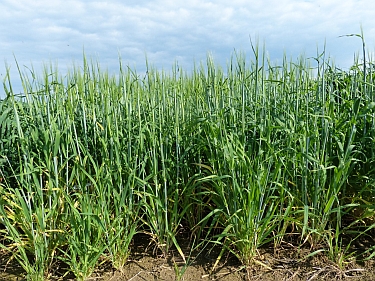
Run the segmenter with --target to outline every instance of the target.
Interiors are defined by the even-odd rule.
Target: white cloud
[[[97,57],[104,68],[118,70],[117,56],[120,51],[124,63],[142,70],[145,64],[145,53],[150,62],[159,68],[170,69],[176,59],[186,68],[191,68],[195,60],[204,60],[208,52],[212,52],[218,63],[225,64],[234,49],[246,52],[251,57],[250,37],[254,40],[259,37],[261,44],[264,40],[271,59],[281,59],[284,51],[295,58],[304,51],[308,57],[314,55],[318,46],[321,51],[326,40],[327,51],[336,58],[337,63],[347,66],[352,62],[353,54],[361,49],[361,41],[357,38],[339,38],[340,35],[360,32],[360,24],[363,26],[368,46],[374,49],[375,17],[372,10],[373,0],[319,0],[313,1],[291,0],[248,1],[246,0],[218,1],[195,0],[190,1],[182,0],[129,1],[49,0],[20,1],[4,0],[0,3],[2,14],[0,21],[0,52],[2,61],[7,61],[14,71],[13,52],[21,65],[27,65],[58,60],[61,67],[81,60],[83,47],[87,55]],[[0,63],[0,73],[4,73],[5,66]]]

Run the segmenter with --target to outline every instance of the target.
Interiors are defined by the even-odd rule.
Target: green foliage
[[[355,240],[374,232],[374,110],[375,106],[373,63],[365,67],[357,62],[346,72],[338,69],[321,55],[316,58],[317,68],[312,68],[308,59],[300,58],[293,62],[284,58],[282,66],[272,65],[258,46],[253,46],[253,59],[248,61],[243,54],[235,53],[225,70],[215,65],[211,57],[188,74],[176,64],[170,73],[160,72],[149,66],[144,77],[121,65],[116,78],[103,71],[97,63],[83,60],[83,68],[75,67],[62,78],[54,67],[46,67],[41,78],[31,69],[28,75],[19,70],[25,94],[13,94],[8,74],[4,83],[7,95],[0,103],[0,215],[2,244],[24,268],[30,280],[49,279],[52,264],[58,260],[63,261],[80,281],[88,277],[100,263],[109,261],[114,268],[122,270],[129,256],[134,235],[140,232],[149,234],[157,249],[166,257],[172,247],[177,249],[186,264],[190,263],[179,246],[179,230],[187,228],[198,245],[206,248],[208,242],[223,245],[217,263],[225,251],[231,251],[244,265],[261,264],[257,249],[272,242],[276,248],[292,233],[299,247],[308,242],[314,253],[325,251],[329,257],[340,265],[359,253],[351,252],[350,245]],[[373,248],[365,253],[370,258],[374,256]],[[343,236],[351,240],[343,245]]]

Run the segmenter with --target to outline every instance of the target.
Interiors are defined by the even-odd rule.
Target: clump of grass
[[[31,67],[29,75],[19,70],[25,94],[13,94],[8,70],[4,83],[7,97],[0,102],[0,188],[0,215],[2,244],[24,268],[30,280],[49,279],[53,263],[61,260],[78,279],[83,280],[89,277],[99,264],[108,262],[119,271],[124,267],[131,252],[134,235],[140,232],[149,234],[158,252],[165,257],[175,248],[187,265],[190,259],[184,255],[179,242],[179,233],[183,229],[204,248],[208,242],[222,245],[217,264],[225,251],[231,251],[247,268],[257,263],[266,266],[258,256],[259,247],[270,244],[278,248],[285,238],[293,234],[296,246],[310,245],[311,253],[326,252],[330,259],[342,266],[357,253],[351,251],[350,244],[373,231],[374,161],[374,78],[372,64],[365,60],[362,64],[357,60],[349,71],[341,71],[322,53],[314,61],[301,57],[296,60],[283,59],[282,65],[274,65],[267,59],[265,50],[252,45],[253,53],[250,61],[242,53],[235,53],[226,69],[217,66],[211,57],[188,74],[176,64],[170,73],[158,71],[147,63],[148,73],[143,77],[120,63],[119,75],[113,78],[96,63],[83,58],[83,67],[73,67],[66,76],[60,77],[57,67],[47,66],[40,78]],[[180,278],[187,267],[175,268]],[[368,259],[375,255],[371,247],[365,254]]]

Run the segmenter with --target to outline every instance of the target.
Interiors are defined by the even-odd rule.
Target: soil
[[[289,244],[285,245],[276,251],[271,247],[265,247],[259,250],[259,255],[253,266],[246,268],[231,254],[224,255],[217,267],[213,269],[215,262],[220,250],[216,248],[212,248],[197,255],[193,254],[188,267],[183,267],[184,263],[178,253],[172,250],[170,255],[166,258],[159,255],[159,251],[150,245],[144,237],[138,237],[137,242],[133,246],[134,251],[127,264],[122,271],[114,271],[106,266],[98,269],[87,281],[149,281],[159,280],[168,281],[183,280],[187,281],[194,280],[243,281],[262,280],[269,281],[274,280],[295,281],[348,280],[375,281],[375,260],[360,263],[353,261],[347,264],[341,269],[321,253],[312,257],[304,258],[310,253],[309,249],[298,249]],[[25,280],[22,268],[13,262],[7,263],[9,257],[2,255],[0,259],[0,280],[15,281],[21,281]],[[76,280],[71,276],[59,277],[58,271],[51,280],[64,280],[71,281]],[[182,271],[186,269],[179,280],[177,273],[176,266]],[[188,244],[181,243],[184,252],[189,253]]]

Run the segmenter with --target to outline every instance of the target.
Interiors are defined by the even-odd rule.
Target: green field
[[[13,93],[9,69],[4,81],[6,96],[0,103],[0,246],[25,269],[28,280],[47,280],[55,263],[60,262],[80,280],[88,278],[101,262],[108,262],[113,268],[121,270],[132,251],[132,240],[137,233],[146,233],[163,256],[176,248],[188,265],[189,258],[180,248],[178,241],[181,229],[188,230],[196,251],[204,251],[216,243],[222,248],[217,260],[229,251],[248,267],[262,263],[257,250],[265,245],[279,247],[286,241],[298,247],[309,247],[311,255],[323,253],[340,268],[344,268],[349,261],[374,258],[375,245],[359,249],[352,247],[356,241],[373,241],[375,221],[374,204],[375,162],[375,64],[357,58],[349,70],[340,70],[323,54],[315,58],[284,59],[280,65],[275,65],[255,46],[249,58],[235,52],[226,68],[220,68],[211,57],[188,73],[175,64],[170,71],[160,71],[147,64],[147,73],[141,75],[119,62],[119,72],[113,77],[95,61],[83,59],[82,67],[72,67],[66,75],[60,75],[57,67],[48,64],[42,74],[32,70],[20,71],[24,94]]]

